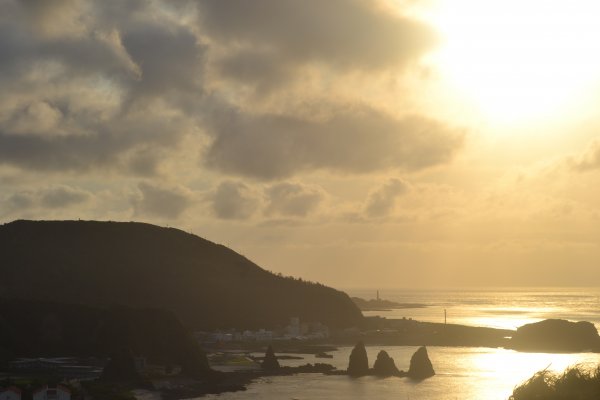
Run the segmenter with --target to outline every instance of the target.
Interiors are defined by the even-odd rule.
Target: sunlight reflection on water
[[[310,374],[287,377],[264,378],[249,386],[246,392],[221,394],[218,399],[378,399],[440,400],[445,399],[506,400],[515,386],[527,379],[537,371],[547,368],[551,370],[562,371],[568,366],[583,363],[594,365],[600,361],[600,355],[591,353],[573,354],[521,353],[505,349],[429,347],[428,351],[437,375],[422,382],[415,382],[405,378],[381,378],[368,377],[353,379],[342,376],[327,376],[316,374]],[[371,366],[379,350],[386,350],[395,361],[399,369],[407,370],[410,358],[417,347],[395,346],[368,346],[367,350]],[[333,353],[335,358],[327,361],[339,368],[346,368],[351,347],[344,347]],[[297,365],[318,362],[312,355],[306,355],[304,360],[284,360],[283,365]]]
[[[549,289],[537,288],[531,289],[458,290],[388,290],[380,291],[381,298],[402,303],[421,303],[428,306],[423,308],[398,309],[387,311],[372,311],[364,312],[365,317],[377,315],[389,318],[412,318],[419,321],[444,322],[444,309],[447,309],[448,323],[508,329],[515,329],[522,325],[550,318],[558,318],[590,321],[600,328],[600,314],[597,310],[600,303],[600,288],[555,288]],[[375,297],[375,290],[348,290],[349,295],[370,299]]]
[[[262,379],[249,386],[246,392],[221,394],[218,399],[299,399],[338,399],[483,400],[506,400],[516,386],[532,376],[536,372],[547,368],[554,371],[562,371],[570,365],[587,364],[594,367],[600,362],[600,354],[587,353],[573,354],[523,353],[502,349],[447,347],[428,347],[429,355],[437,375],[420,383],[404,378],[392,378],[382,379],[371,377],[353,379],[342,376],[328,376],[313,374]],[[600,326],[600,315],[597,310],[600,303],[600,290],[576,288],[521,289],[420,291],[416,290],[389,290],[380,292],[381,298],[404,303],[423,303],[429,307],[364,313],[366,315],[379,315],[391,318],[409,317],[420,321],[443,322],[445,308],[448,312],[448,323],[514,329],[524,324],[548,318],[560,318],[574,320],[587,320]],[[373,346],[367,348],[371,366],[379,350],[386,350],[395,361],[399,369],[407,370],[410,358],[417,347],[393,346]],[[346,369],[351,348],[344,347],[333,353],[335,359],[323,360],[341,369]],[[303,360],[285,360],[282,365],[298,365],[323,361],[307,354]],[[376,290],[349,291],[350,295],[369,299],[375,297]]]

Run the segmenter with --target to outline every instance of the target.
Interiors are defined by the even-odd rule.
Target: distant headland
[[[359,307],[361,311],[386,311],[394,309],[403,309],[424,308],[428,306],[426,304],[418,303],[400,303],[392,301],[379,298],[379,293],[377,290],[377,298],[368,300],[358,297],[351,297],[352,301]]]

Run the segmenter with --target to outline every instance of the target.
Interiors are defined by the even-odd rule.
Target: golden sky
[[[182,228],[235,249],[267,269],[340,287],[391,287],[599,285],[597,264],[600,260],[600,190],[596,184],[600,176],[600,45],[599,2],[590,0],[489,0],[285,0],[111,1],[66,0],[49,2],[0,0],[0,219],[64,219],[135,220]]]

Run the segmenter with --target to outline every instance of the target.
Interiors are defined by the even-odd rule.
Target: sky
[[[0,0],[0,223],[20,219],[84,219],[145,222],[176,227],[230,247],[269,270],[342,288],[464,287],[469,286],[600,286],[600,185],[600,43],[596,19],[600,8],[594,1],[358,0],[186,0],[176,1]]]

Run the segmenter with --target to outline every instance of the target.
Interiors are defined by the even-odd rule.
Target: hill
[[[127,307],[95,307],[54,302],[7,299],[0,299],[0,360],[10,360],[16,357],[62,357],[66,356],[81,357],[112,357],[125,350],[147,358],[149,362],[164,365],[180,365],[185,375],[195,377],[208,376],[210,372],[208,360],[194,339],[171,312],[153,309],[134,309]]]
[[[61,221],[31,221],[20,220],[0,225],[0,297],[21,298],[100,306],[118,304],[134,307],[153,307],[171,310],[189,327],[195,329],[273,327],[286,324],[290,317],[297,316],[306,321],[319,321],[333,327],[356,326],[362,322],[362,314],[346,294],[322,285],[276,275],[267,271],[230,249],[180,230],[133,222]]]

